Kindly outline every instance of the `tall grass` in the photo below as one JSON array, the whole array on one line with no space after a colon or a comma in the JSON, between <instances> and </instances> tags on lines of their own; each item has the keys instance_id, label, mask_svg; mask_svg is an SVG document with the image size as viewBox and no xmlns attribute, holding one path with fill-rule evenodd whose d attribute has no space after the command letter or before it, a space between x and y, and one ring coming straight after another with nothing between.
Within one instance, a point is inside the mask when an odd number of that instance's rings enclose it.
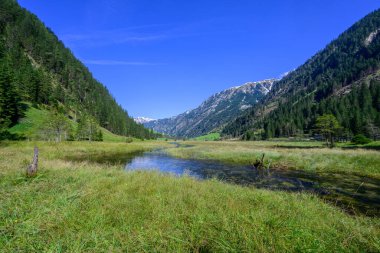
<instances>
[{"instance_id":1,"label":"tall grass","mask_svg":"<svg viewBox=\"0 0 380 253\"><path fill-rule=\"evenodd\" d=\"M153 172L140 171L126 172L122 170L123 164L111 163L101 160L92 159L108 153L115 154L137 152L168 144L153 142L144 142L128 144L118 143L71 143L59 144L37 143L40 148L40 169L36 178L26 178L24 174L25 167L31 158L34 143L2 143L0 151L0 248L2 252L187 252L352 252L368 251L378 252L380 248L380 220L376 218L352 217L311 195L268 191L230 185L215 181L197 181L189 177L176 177ZM77 155L86 159L71 159Z\"/></svg>"}]
</instances>

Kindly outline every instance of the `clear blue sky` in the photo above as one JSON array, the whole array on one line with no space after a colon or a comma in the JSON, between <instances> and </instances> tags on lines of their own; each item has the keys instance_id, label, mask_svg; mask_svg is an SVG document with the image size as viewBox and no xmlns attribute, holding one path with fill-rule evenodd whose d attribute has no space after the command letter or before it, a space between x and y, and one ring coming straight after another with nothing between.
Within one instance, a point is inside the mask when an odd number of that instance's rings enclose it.
<instances>
[{"instance_id":1,"label":"clear blue sky","mask_svg":"<svg viewBox=\"0 0 380 253\"><path fill-rule=\"evenodd\" d=\"M51 0L47 1L27 0L19 0L20 4L38 16L89 68L96 79L105 84L118 102L133 116L145 116L155 118L161 118L175 115L196 107L205 99L214 93L239 84L278 76L297 67L358 20L370 12L380 7L380 0L239 0L114 0Z\"/></svg>"}]
</instances>

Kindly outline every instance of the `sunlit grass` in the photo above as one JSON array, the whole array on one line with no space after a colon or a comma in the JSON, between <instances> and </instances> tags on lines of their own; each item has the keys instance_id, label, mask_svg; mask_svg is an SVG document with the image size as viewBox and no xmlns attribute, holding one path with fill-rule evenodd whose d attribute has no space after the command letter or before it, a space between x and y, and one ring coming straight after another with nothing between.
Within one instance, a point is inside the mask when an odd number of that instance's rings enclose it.
<instances>
[{"instance_id":1,"label":"sunlit grass","mask_svg":"<svg viewBox=\"0 0 380 253\"><path fill-rule=\"evenodd\" d=\"M209 134L197 137L192 139L192 140L201 141L212 141L219 140L220 138L220 133L209 133Z\"/></svg>"},{"instance_id":2,"label":"sunlit grass","mask_svg":"<svg viewBox=\"0 0 380 253\"><path fill-rule=\"evenodd\" d=\"M49 111L32 107L29 107L25 112L25 114L23 118L18 124L9 129L10 132L15 134L19 134L31 139L37 137L39 129L41 128L49 114Z\"/></svg>"},{"instance_id":3,"label":"sunlit grass","mask_svg":"<svg viewBox=\"0 0 380 253\"><path fill-rule=\"evenodd\" d=\"M108 130L104 128L101 128L101 130L103 134L103 141L106 142L126 142L126 139L127 137L114 134ZM135 138L132 139L135 141L140 141L139 139ZM131 138L130 136L129 138Z\"/></svg>"},{"instance_id":4,"label":"sunlit grass","mask_svg":"<svg viewBox=\"0 0 380 253\"><path fill-rule=\"evenodd\" d=\"M198 181L189 177L176 177L153 172L142 171L126 172L122 170L123 164L91 161L91 158L108 153L130 153L170 145L163 142L145 142L135 143L65 143L61 144L47 143L4 143L0 145L0 248L2 252L187 252L341 252L380 251L380 221L376 218L353 217L311 195L268 191L230 185L215 181ZM34 144L40 146L40 168L36 178L25 178L25 169L31 158ZM88 159L77 161L66 159L76 155L85 155ZM238 152L239 147L232 145L232 152Z\"/></svg>"}]
</instances>

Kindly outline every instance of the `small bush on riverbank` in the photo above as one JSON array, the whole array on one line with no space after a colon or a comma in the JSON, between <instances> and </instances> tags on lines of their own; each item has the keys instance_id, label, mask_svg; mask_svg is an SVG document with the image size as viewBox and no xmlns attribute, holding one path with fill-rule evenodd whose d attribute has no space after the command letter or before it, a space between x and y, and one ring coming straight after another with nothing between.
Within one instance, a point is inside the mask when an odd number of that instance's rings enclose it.
<instances>
[{"instance_id":1,"label":"small bush on riverbank","mask_svg":"<svg viewBox=\"0 0 380 253\"><path fill-rule=\"evenodd\" d=\"M126 137L126 143L132 143L134 141L132 137Z\"/></svg>"},{"instance_id":2,"label":"small bush on riverbank","mask_svg":"<svg viewBox=\"0 0 380 253\"><path fill-rule=\"evenodd\" d=\"M354 136L351 141L352 143L353 144L358 145L362 145L371 143L372 140L361 134Z\"/></svg>"}]
</instances>

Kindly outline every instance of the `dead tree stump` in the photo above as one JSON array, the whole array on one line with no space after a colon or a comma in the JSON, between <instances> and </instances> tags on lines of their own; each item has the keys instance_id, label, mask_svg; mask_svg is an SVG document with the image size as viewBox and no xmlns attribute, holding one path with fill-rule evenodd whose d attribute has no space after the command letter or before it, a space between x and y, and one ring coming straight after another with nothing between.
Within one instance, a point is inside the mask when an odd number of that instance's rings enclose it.
<instances>
[{"instance_id":1,"label":"dead tree stump","mask_svg":"<svg viewBox=\"0 0 380 253\"><path fill-rule=\"evenodd\" d=\"M264 160L265 154L263 153L261 158L260 160L256 159L256 160L253 164L254 168L258 169L262 169L264 166Z\"/></svg>"},{"instance_id":2,"label":"dead tree stump","mask_svg":"<svg viewBox=\"0 0 380 253\"><path fill-rule=\"evenodd\" d=\"M37 147L35 147L34 150L34 155L33 159L32 164L30 164L27 168L27 175L28 177L32 177L36 175L37 174L38 164L38 157L39 151Z\"/></svg>"}]
</instances>

